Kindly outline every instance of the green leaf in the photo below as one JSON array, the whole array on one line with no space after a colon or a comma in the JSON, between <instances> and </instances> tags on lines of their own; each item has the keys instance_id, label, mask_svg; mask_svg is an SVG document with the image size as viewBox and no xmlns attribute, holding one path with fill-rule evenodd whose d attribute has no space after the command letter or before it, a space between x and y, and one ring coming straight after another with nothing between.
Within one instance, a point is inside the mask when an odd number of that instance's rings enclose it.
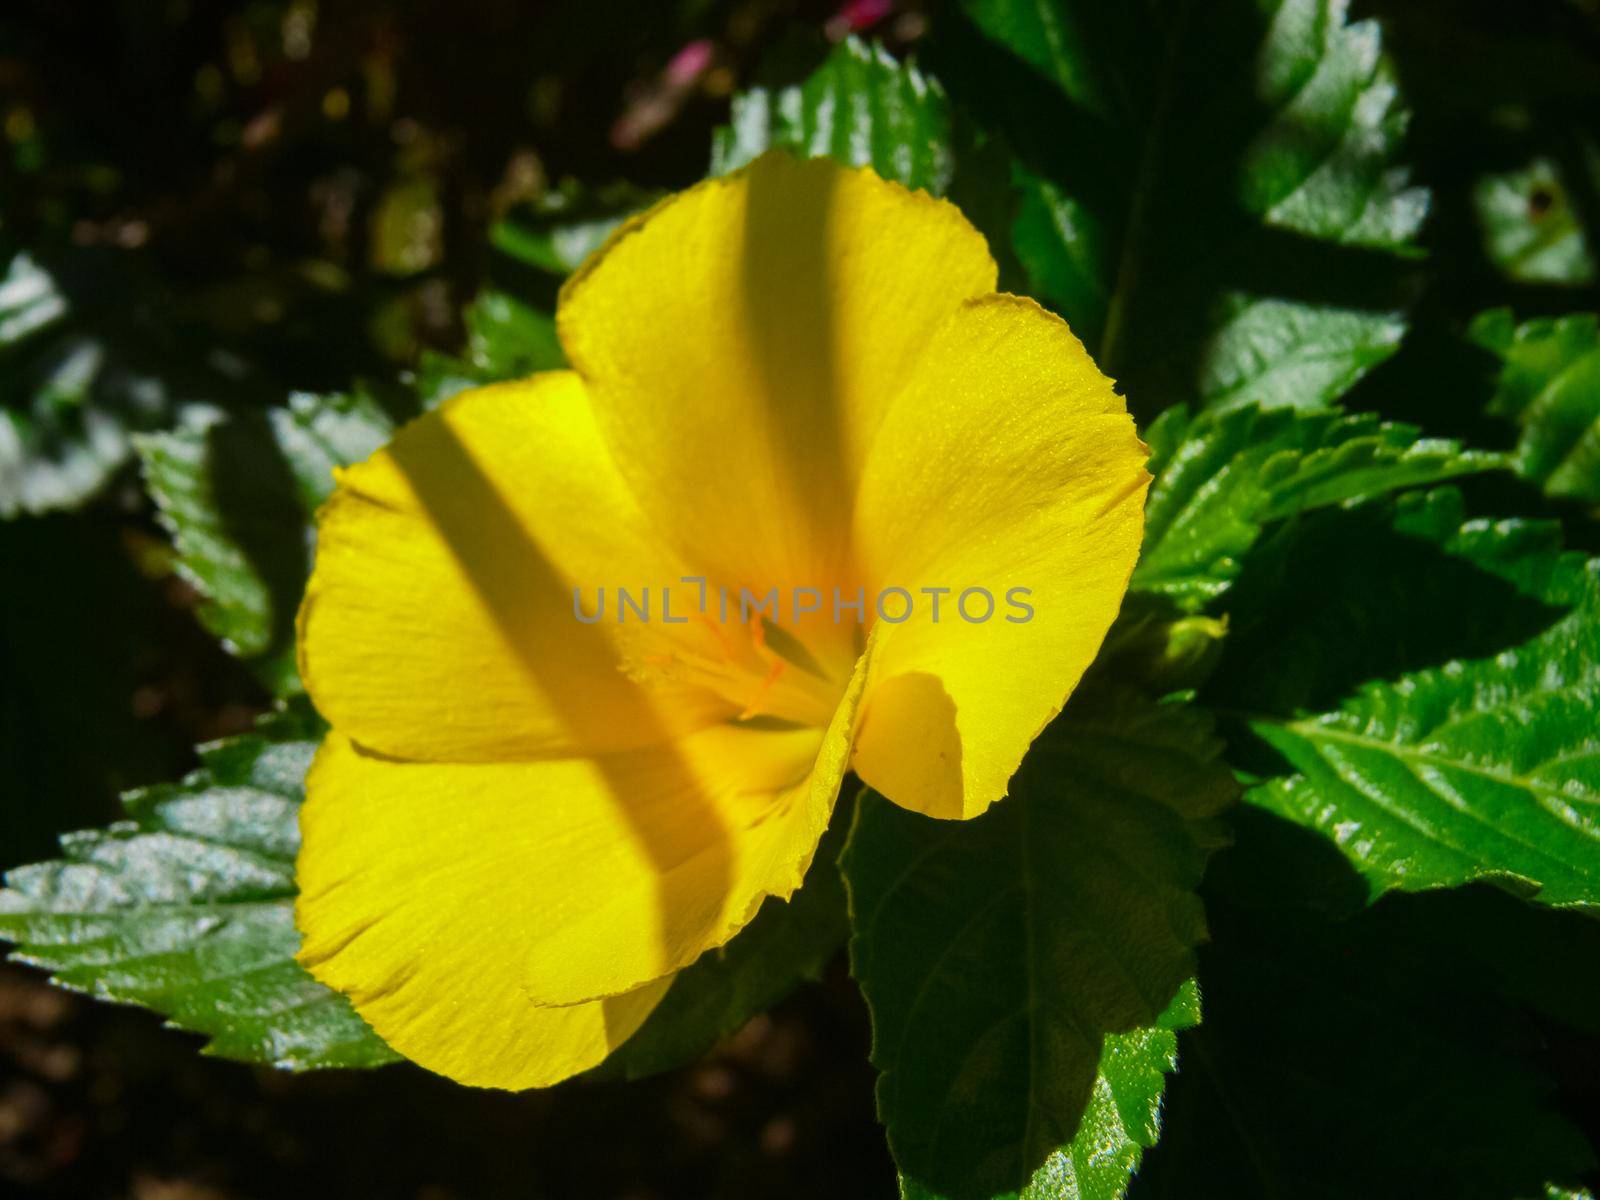
<instances>
[{"instance_id":1,"label":"green leaf","mask_svg":"<svg viewBox=\"0 0 1600 1200\"><path fill-rule=\"evenodd\" d=\"M351 394L293 394L286 408L227 412L211 407L190 409L175 429L135 438L147 486L178 549L178 571L204 598L199 618L232 652L247 661L276 696L300 690L295 660L294 619L310 569L314 512L333 491L333 468L363 460L389 440L397 425L396 415L372 393L358 391ZM392 405L398 409L430 408L464 389L565 366L552 316L508 291L486 287L466 309L467 345L461 359L434 353L425 354L415 380L417 399ZM551 247L570 246L556 222L539 228Z\"/></svg>"},{"instance_id":2,"label":"green leaf","mask_svg":"<svg viewBox=\"0 0 1600 1200\"><path fill-rule=\"evenodd\" d=\"M1492 886L1477 886L1388 900L1379 919L1387 931L1416 943L1424 941L1459 965L1461 974L1473 978L1479 987L1571 1030L1592 1036L1600 1034L1600 1010L1592 1001L1600 991L1600 924L1585 914L1531 905ZM1322 853L1336 858L1336 852L1322 843ZM1282 831L1296 832L1279 822ZM1262 823L1277 819L1262 815Z\"/></svg>"},{"instance_id":3,"label":"green leaf","mask_svg":"<svg viewBox=\"0 0 1600 1200\"><path fill-rule=\"evenodd\" d=\"M852 968L872 1011L879 1108L908 1196L1110 1197L1117 1195L1145 1148L1155 1141L1162 1076L1172 1066L1172 1030L1198 1019L1197 997L1188 983L1206 924L1194 888L1221 833L1215 817L1236 792L1204 718L1195 709L1152 704L1130 693L1084 691L1036 742L1005 799L971 822L939 821L909 813L874 795L864 796L842 861L853 915Z\"/></svg>"},{"instance_id":4,"label":"green leaf","mask_svg":"<svg viewBox=\"0 0 1600 1200\"><path fill-rule=\"evenodd\" d=\"M590 254L599 247L622 222L660 198L660 194L621 182L592 190L568 179L530 204L517 209L495 223L490 230L490 244L513 261L562 278L576 270Z\"/></svg>"},{"instance_id":5,"label":"green leaf","mask_svg":"<svg viewBox=\"0 0 1600 1200\"><path fill-rule=\"evenodd\" d=\"M614 1051L598 1071L635 1079L673 1069L698 1059L714 1045L781 1000L803 981L819 979L825 966L844 945L849 935L845 890L836 862L849 824L848 806L841 805L817 850L801 888L787 901L769 897L750 925L725 946L709 952L678 974L667 994L636 1033Z\"/></svg>"},{"instance_id":6,"label":"green leaf","mask_svg":"<svg viewBox=\"0 0 1600 1200\"><path fill-rule=\"evenodd\" d=\"M99 255L69 264L82 278L77 289L99 297L99 303L82 304L71 298L59 275L25 252L11 255L0 269L0 436L0 517L70 508L91 497L129 459L129 432L162 425L176 406L167 378L149 369L149 333L140 326L142 311L127 297L125 283Z\"/></svg>"},{"instance_id":7,"label":"green leaf","mask_svg":"<svg viewBox=\"0 0 1600 1200\"><path fill-rule=\"evenodd\" d=\"M1166 1077L1178 1067L1178 1031L1196 1026L1200 1020L1200 993L1192 980L1182 983L1168 1008L1150 1025L1105 1035L1090 1095L1070 1144L1052 1152L1025 1187L1004 1192L1021 1200L1119 1200L1145 1152L1161 1135L1161 1107ZM942 1195L911 1178L901 1178L902 1200L937 1200Z\"/></svg>"},{"instance_id":8,"label":"green leaf","mask_svg":"<svg viewBox=\"0 0 1600 1200\"><path fill-rule=\"evenodd\" d=\"M345 998L318 983L294 961L299 939L293 923L294 871L302 781L321 732L314 719L284 716L258 734L235 738L201 748L202 767L180 783L136 791L124 797L129 819L106 828L63 836L61 860L13 869L0 893L0 935L17 943L13 958L47 969L59 984L106 999L139 1004L166 1014L174 1026L210 1036L209 1054L296 1069L375 1066L397 1058L358 1017Z\"/></svg>"},{"instance_id":9,"label":"green leaf","mask_svg":"<svg viewBox=\"0 0 1600 1200\"><path fill-rule=\"evenodd\" d=\"M1276 526L1244 559L1227 601L1228 632L1221 660L1201 691L1202 702L1292 718L1333 708L1371 680L1390 679L1452 661L1489 657L1548 628L1563 612L1536 597L1537 579L1524 587L1451 550L1447 544L1463 521L1460 496L1444 490L1404 499L1402 521L1394 503L1379 500L1318 510ZM1559 558L1559 542L1551 527L1536 524L1530 528L1550 544L1550 558L1539 552L1528 561L1534 565Z\"/></svg>"},{"instance_id":10,"label":"green leaf","mask_svg":"<svg viewBox=\"0 0 1600 1200\"><path fill-rule=\"evenodd\" d=\"M1583 286L1592 283L1596 276L1594 260L1587 247L1585 236L1558 167L1549 159L1539 158L1520 170L1486 176L1474 187L1472 196L1489 258L1508 279L1520 283Z\"/></svg>"},{"instance_id":11,"label":"green leaf","mask_svg":"<svg viewBox=\"0 0 1600 1200\"><path fill-rule=\"evenodd\" d=\"M409 381L423 410L431 410L459 393L493 380L485 379L482 372L464 359L426 349L419 357L417 368Z\"/></svg>"},{"instance_id":12,"label":"green leaf","mask_svg":"<svg viewBox=\"0 0 1600 1200\"><path fill-rule=\"evenodd\" d=\"M1165 412L1147 431L1156 479L1147 503L1145 545L1131 585L1134 590L1165 599L1183 611L1196 612L1218 598L1238 573L1240 558L1254 545L1265 524L1303 511L1505 465L1500 455L1463 449L1454 441L1422 438L1412 425L1382 423L1374 414L1344 416L1334 410L1237 410L1194 418L1182 406Z\"/></svg>"},{"instance_id":13,"label":"green leaf","mask_svg":"<svg viewBox=\"0 0 1600 1200\"><path fill-rule=\"evenodd\" d=\"M1326 406L1397 348L1405 327L1402 268L1428 205L1396 160L1406 119L1375 23L1346 21L1344 0L1241 0L1153 5L1104 5L1091 0L965 0L932 61L955 100L1006 135L1016 154L1021 200L1012 238L1036 296L1059 310L1144 413L1196 398L1204 407Z\"/></svg>"},{"instance_id":14,"label":"green leaf","mask_svg":"<svg viewBox=\"0 0 1600 1200\"><path fill-rule=\"evenodd\" d=\"M1250 803L1330 837L1365 879L1373 896L1392 889L1414 891L1486 880L1554 906L1592 907L1600 903L1600 825L1592 815L1600 797L1600 562L1560 551L1559 527L1534 521L1462 521L1461 498L1449 491L1401 498L1392 515L1402 554L1449 582L1453 603L1474 613L1477 656L1392 675L1346 690L1331 711L1309 711L1299 703L1326 691L1304 661L1358 659L1343 628L1322 625L1317 614L1299 614L1305 630L1300 646L1256 637L1255 670L1292 682L1288 692L1253 687L1251 673L1220 667L1217 691L1246 710L1240 714L1288 767L1246 795ZM1323 571L1328 607L1380 642L1388 631L1366 612L1405 596L1406 616L1393 627L1400 651L1428 638L1419 623L1450 624L1449 609L1436 610L1398 581L1392 595L1371 578L1341 582L1341 563L1314 542L1304 557ZM1382 542L1359 523L1347 535L1375 565ZM1280 561L1265 576L1282 579L1294 566ZM1279 594L1276 602L1292 611L1295 597Z\"/></svg>"},{"instance_id":15,"label":"green leaf","mask_svg":"<svg viewBox=\"0 0 1600 1200\"><path fill-rule=\"evenodd\" d=\"M193 412L173 431L142 436L136 442L149 491L178 551L177 570L201 593L200 620L233 653L250 663L276 695L300 690L294 657L294 619L309 572L312 540L311 518L333 489L333 468L365 458L386 441L395 428L392 418L370 395L355 395L293 395L287 408L229 414L211 410Z\"/></svg>"},{"instance_id":16,"label":"green leaf","mask_svg":"<svg viewBox=\"0 0 1600 1200\"><path fill-rule=\"evenodd\" d=\"M1091 348L1098 350L1103 342L1109 283L1115 272L1114 249L1085 208L1076 202L1065 188L1019 168L1014 172L1017 195L1017 210L1010 235L1017 260L1021 263L1030 292L1060 312Z\"/></svg>"},{"instance_id":17,"label":"green leaf","mask_svg":"<svg viewBox=\"0 0 1600 1200\"><path fill-rule=\"evenodd\" d=\"M554 317L506 292L487 288L467 307L466 324L468 334L467 361L488 381L519 378L541 371L558 369L567 365L557 334Z\"/></svg>"},{"instance_id":18,"label":"green leaf","mask_svg":"<svg viewBox=\"0 0 1600 1200\"><path fill-rule=\"evenodd\" d=\"M1595 504L1600 502L1600 326L1594 313L1535 319L1517 326L1509 310L1497 310L1480 315L1471 328L1472 338L1502 361L1498 387L1489 412L1511 419L1522 428L1513 464L1520 474L1540 484L1548 495Z\"/></svg>"},{"instance_id":19,"label":"green leaf","mask_svg":"<svg viewBox=\"0 0 1600 1200\"><path fill-rule=\"evenodd\" d=\"M836 46L824 63L801 84L785 87L755 87L735 98L730 125L718 131L713 141L712 174L723 174L747 163L771 147L786 147L804 156L831 156L847 164L872 167L880 176L939 195L948 190L953 172L949 110L941 87L912 65L900 63L881 46L850 38Z\"/></svg>"},{"instance_id":20,"label":"green leaf","mask_svg":"<svg viewBox=\"0 0 1600 1200\"><path fill-rule=\"evenodd\" d=\"M430 351L423 354L413 383L421 409L432 409L454 395L477 386L526 377L537 372L564 368L567 364L552 314L505 291L486 287L467 308L465 317L468 339L464 357L459 358Z\"/></svg>"},{"instance_id":21,"label":"green leaf","mask_svg":"<svg viewBox=\"0 0 1600 1200\"><path fill-rule=\"evenodd\" d=\"M1085 6L1053 0L966 0L963 6L978 28L1011 50L1073 100L1097 114L1106 115L1113 109L1112 87L1102 63L1096 60L1094 32L1099 32L1097 15L1085 10Z\"/></svg>"},{"instance_id":22,"label":"green leaf","mask_svg":"<svg viewBox=\"0 0 1600 1200\"><path fill-rule=\"evenodd\" d=\"M1180 1039L1181 1070L1167 1090L1166 1133L1129 1193L1136 1200L1316 1198L1320 1200L1501 1200L1589 1196L1579 1185L1594 1167L1593 1149L1556 1107L1555 1087L1537 1064L1551 1061L1547 1032L1535 1025L1520 993L1567 991L1590 981L1587 955L1600 954L1600 927L1585 919L1533 908L1483 889L1392 898L1349 919L1332 919L1309 902L1304 881L1283 876L1279 865L1315 850L1325 861L1310 877L1350 871L1330 846L1265 813L1238 810L1238 844L1216 858L1204 889L1214 937L1199 955L1207 1022ZM1519 952L1518 938L1529 938L1547 953L1538 961ZM1498 956L1516 973L1497 974L1488 960Z\"/></svg>"}]
</instances>

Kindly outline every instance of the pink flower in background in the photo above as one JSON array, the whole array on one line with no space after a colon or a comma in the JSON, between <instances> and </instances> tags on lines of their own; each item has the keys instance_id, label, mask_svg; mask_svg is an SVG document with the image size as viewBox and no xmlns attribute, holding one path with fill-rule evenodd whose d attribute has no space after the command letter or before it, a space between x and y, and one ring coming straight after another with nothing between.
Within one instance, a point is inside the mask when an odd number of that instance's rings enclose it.
<instances>
[{"instance_id":1,"label":"pink flower in background","mask_svg":"<svg viewBox=\"0 0 1600 1200\"><path fill-rule=\"evenodd\" d=\"M894 10L893 0L849 0L826 23L825 30L830 40L838 41L851 34L865 30L881 22Z\"/></svg>"}]
</instances>

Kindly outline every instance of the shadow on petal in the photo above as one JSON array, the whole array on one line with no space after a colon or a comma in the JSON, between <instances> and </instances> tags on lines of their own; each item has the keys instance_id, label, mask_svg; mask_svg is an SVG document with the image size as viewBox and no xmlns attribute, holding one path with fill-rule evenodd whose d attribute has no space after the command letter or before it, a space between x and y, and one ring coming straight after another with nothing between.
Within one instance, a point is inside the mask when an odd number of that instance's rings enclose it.
<instances>
[{"instance_id":1,"label":"shadow on petal","mask_svg":"<svg viewBox=\"0 0 1600 1200\"><path fill-rule=\"evenodd\" d=\"M447 423L440 421L424 455L402 438L390 450L430 521L434 523L519 665L545 693L559 697L562 674L550 670L517 632L525 627L524 600L534 590L568 592L574 582L563 577ZM592 761L605 778L618 810L627 815L642 848L658 869L658 927L655 933L667 971L676 918L697 910L710 935L730 889L732 848L729 834L714 806L703 796L698 778L683 756L673 751L673 738L641 690L615 717L640 731L642 742L657 744L666 764L658 765L683 807L682 821L716 832L700 863L717 881L718 903L713 910L703 903L708 890L703 874L692 881L674 873L680 854L654 834L648 824L635 818L619 756L596 755ZM573 621L569 636L574 640L593 639L597 656L611 654L598 628Z\"/></svg>"}]
</instances>

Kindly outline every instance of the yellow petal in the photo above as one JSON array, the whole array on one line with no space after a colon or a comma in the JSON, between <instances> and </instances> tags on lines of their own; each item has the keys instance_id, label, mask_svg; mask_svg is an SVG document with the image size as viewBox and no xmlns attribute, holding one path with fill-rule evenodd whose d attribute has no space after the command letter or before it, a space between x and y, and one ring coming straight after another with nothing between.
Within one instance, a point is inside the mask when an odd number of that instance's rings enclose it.
<instances>
[{"instance_id":1,"label":"yellow petal","mask_svg":"<svg viewBox=\"0 0 1600 1200\"><path fill-rule=\"evenodd\" d=\"M864 468L854 525L863 569L876 588L906 587L917 603L909 620L880 629L874 685L865 699L853 765L864 781L903 806L940 817L971 817L1001 796L1036 733L1057 713L1095 655L1121 604L1142 537L1147 455L1122 401L1063 322L1028 300L996 294L968 304L935 337L885 420ZM983 588L995 599L995 613L982 623L968 622L957 608L961 591ZM927 588L947 588L936 624ZM985 611L981 594L966 603L971 617ZM905 611L898 595L886 605L891 618ZM1030 588L1030 594L1006 602L1012 588Z\"/></svg>"},{"instance_id":2,"label":"yellow petal","mask_svg":"<svg viewBox=\"0 0 1600 1200\"><path fill-rule=\"evenodd\" d=\"M755 588L828 587L848 576L848 505L857 468L886 410L933 333L964 300L992 290L997 270L981 236L952 205L825 159L805 161L773 151L742 170L672 197L623 227L564 287L557 316L568 358L589 384L600 426L625 477L673 546L721 583Z\"/></svg>"},{"instance_id":3,"label":"yellow petal","mask_svg":"<svg viewBox=\"0 0 1600 1200\"><path fill-rule=\"evenodd\" d=\"M482 1076L528 1004L573 1005L631 991L688 964L744 927L766 895L788 896L800 882L831 812L847 764L850 731L861 689L859 676L829 731L719 725L670 744L584 760L496 764L400 763L367 754L339 734L330 734L309 775L298 866L301 960L316 977L352 997L358 1010L391 1045L428 1066ZM451 1049L469 1023L487 1030L459 1052ZM457 1008L471 1011L471 1022L445 1020Z\"/></svg>"},{"instance_id":4,"label":"yellow petal","mask_svg":"<svg viewBox=\"0 0 1600 1200\"><path fill-rule=\"evenodd\" d=\"M367 747L404 759L478 761L612 750L662 741L671 730L710 720L707 701L690 693L647 698L620 670L619 627L611 615L591 626L574 617L573 586L585 588L585 613L593 614L595 588L666 586L686 573L655 536L605 453L579 378L568 371L467 392L408 425L370 460L340 473L338 490L320 514L317 558L300 617L301 671L311 696L329 723ZM687 595L678 597L679 613L690 610Z\"/></svg>"}]
</instances>

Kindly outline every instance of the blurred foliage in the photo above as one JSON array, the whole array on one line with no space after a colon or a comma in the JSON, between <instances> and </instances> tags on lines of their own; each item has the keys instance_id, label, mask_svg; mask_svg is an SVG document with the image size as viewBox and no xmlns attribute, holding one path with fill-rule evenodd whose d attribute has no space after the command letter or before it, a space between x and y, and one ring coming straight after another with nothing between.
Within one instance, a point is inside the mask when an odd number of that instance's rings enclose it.
<instances>
[{"instance_id":1,"label":"blurred foliage","mask_svg":"<svg viewBox=\"0 0 1600 1200\"><path fill-rule=\"evenodd\" d=\"M458 311L481 275L488 222L567 175L601 181L619 175L679 185L703 169L705 140L727 78L681 97L682 118L624 155L595 114L621 115L629 85L645 85L683 43L731 24L749 52L790 5L746 5L734 14L704 3L645 5L609 0L580 6L495 0L339 5L293 0L222 4L124 2L79 6L20 0L0 20L0 62L9 170L0 216L11 237L28 246L109 246L145 263L182 298L177 318L201 324L216 352L237 357L273 391L340 387L362 372L413 359L420 345L453 345L459 336Z\"/></svg>"},{"instance_id":2,"label":"blurred foliage","mask_svg":"<svg viewBox=\"0 0 1600 1200\"><path fill-rule=\"evenodd\" d=\"M1587 285L1595 281L1595 268L1571 194L1557 166L1549 159L1539 158L1521 170L1484 175L1473 193L1489 257L1507 278L1519 283Z\"/></svg>"}]
</instances>

